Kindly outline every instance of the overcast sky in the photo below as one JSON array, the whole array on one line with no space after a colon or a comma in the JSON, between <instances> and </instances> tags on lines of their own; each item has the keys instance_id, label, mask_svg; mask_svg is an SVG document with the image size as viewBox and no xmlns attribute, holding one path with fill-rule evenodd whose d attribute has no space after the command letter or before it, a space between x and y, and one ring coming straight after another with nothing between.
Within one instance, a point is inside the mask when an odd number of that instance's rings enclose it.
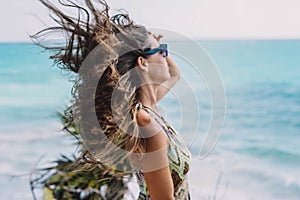
<instances>
[{"instance_id":1,"label":"overcast sky","mask_svg":"<svg viewBox=\"0 0 300 200\"><path fill-rule=\"evenodd\" d=\"M300 0L185 0L107 0L112 9L121 8L125 8L136 22L144 25L148 27L154 27L170 29L178 32L195 39L287 39L300 39ZM1 27L0 36L0 41L28 41L27 33L32 33L44 27L33 14L37 15L41 18L48 24L51 23L47 17L48 11L36 0L1 0L2 2L0 9L0 23Z\"/></svg>"}]
</instances>

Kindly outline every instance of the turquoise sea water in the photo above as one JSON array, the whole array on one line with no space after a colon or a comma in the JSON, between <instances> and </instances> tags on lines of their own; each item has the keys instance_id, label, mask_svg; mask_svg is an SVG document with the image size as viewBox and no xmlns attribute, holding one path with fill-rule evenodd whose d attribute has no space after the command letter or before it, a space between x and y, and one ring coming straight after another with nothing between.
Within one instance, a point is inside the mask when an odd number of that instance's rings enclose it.
<instances>
[{"instance_id":1,"label":"turquoise sea water","mask_svg":"<svg viewBox=\"0 0 300 200\"><path fill-rule=\"evenodd\" d=\"M205 130L209 123L210 106L208 104L207 93L204 88L190 92L198 96L199 112L202 118L199 123L199 130L195 133L194 114L182 116L182 110L188 110L192 105L184 103L183 99L172 97L181 94L169 95L159 104L162 111L187 142L194 158L190 176L190 185L193 199L300 199L300 86L300 40L243 40L241 41L198 41L206 50L217 67L223 80L226 91L226 119L222 134L212 153L204 159L197 159ZM31 44L23 43L1 43L0 48L0 177L1 199L32 199L29 184L29 173L36 166L43 166L59 157L59 153L70 154L75 150L71 140L59 131L62 127L56 116L56 111L62 110L68 103L70 96L71 85L68 81L70 76L55 67L51 67L52 63L48 58L50 54ZM202 84L201 80L192 78L187 63L175 57L180 66L184 78L180 81L187 81L193 89Z\"/></svg>"}]
</instances>

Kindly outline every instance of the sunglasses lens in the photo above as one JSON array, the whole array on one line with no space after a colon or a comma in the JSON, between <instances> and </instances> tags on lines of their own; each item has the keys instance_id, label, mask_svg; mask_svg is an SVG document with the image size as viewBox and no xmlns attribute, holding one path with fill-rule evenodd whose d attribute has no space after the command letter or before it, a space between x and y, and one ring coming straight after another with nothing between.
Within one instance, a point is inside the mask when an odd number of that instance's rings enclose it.
<instances>
[{"instance_id":1,"label":"sunglasses lens","mask_svg":"<svg viewBox=\"0 0 300 200\"><path fill-rule=\"evenodd\" d=\"M163 49L167 50L167 44L160 44L160 48Z\"/></svg>"},{"instance_id":2,"label":"sunglasses lens","mask_svg":"<svg viewBox=\"0 0 300 200\"><path fill-rule=\"evenodd\" d=\"M162 49L163 50L161 50L158 52L164 56L162 57L166 57L167 55L167 51Z\"/></svg>"},{"instance_id":3,"label":"sunglasses lens","mask_svg":"<svg viewBox=\"0 0 300 200\"><path fill-rule=\"evenodd\" d=\"M164 57L168 56L168 51L167 44L160 44L160 49L161 49L160 53L163 54Z\"/></svg>"}]
</instances>

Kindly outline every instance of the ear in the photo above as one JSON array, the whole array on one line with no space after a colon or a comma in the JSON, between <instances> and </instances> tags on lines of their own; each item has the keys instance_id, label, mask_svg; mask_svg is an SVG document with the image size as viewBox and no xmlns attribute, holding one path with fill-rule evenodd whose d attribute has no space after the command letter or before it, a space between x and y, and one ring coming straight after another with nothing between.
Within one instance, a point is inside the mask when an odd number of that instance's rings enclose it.
<instances>
[{"instance_id":1,"label":"ear","mask_svg":"<svg viewBox=\"0 0 300 200\"><path fill-rule=\"evenodd\" d=\"M139 56L136 63L136 67L137 67L141 70L145 72L149 71L148 70L148 67L147 60L141 56Z\"/></svg>"}]
</instances>

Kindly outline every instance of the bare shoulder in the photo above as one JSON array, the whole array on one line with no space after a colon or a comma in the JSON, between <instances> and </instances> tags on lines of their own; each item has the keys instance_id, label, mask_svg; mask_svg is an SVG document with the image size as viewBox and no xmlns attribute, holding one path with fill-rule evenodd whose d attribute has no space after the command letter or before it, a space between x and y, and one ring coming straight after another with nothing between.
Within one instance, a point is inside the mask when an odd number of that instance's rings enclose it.
<instances>
[{"instance_id":1,"label":"bare shoulder","mask_svg":"<svg viewBox=\"0 0 300 200\"><path fill-rule=\"evenodd\" d=\"M154 120L152 118L150 114L141 108L137 113L136 115L137 119L137 122L141 129L140 128L141 133L146 139L147 152L155 151L161 148L166 147L169 143L169 141L164 131L160 125Z\"/></svg>"},{"instance_id":2,"label":"bare shoulder","mask_svg":"<svg viewBox=\"0 0 300 200\"><path fill-rule=\"evenodd\" d=\"M136 116L138 125L144 127L142 126L147 126L151 121L151 119L149 113L148 114L145 110L141 109L136 113Z\"/></svg>"}]
</instances>

